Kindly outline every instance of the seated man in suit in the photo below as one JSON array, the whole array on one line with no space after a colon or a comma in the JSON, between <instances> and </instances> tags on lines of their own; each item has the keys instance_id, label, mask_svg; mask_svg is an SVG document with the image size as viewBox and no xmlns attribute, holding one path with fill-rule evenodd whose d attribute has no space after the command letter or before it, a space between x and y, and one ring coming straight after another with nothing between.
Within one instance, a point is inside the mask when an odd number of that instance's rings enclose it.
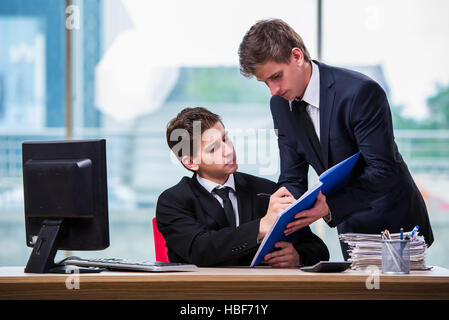
<instances>
[{"instance_id":1,"label":"seated man in suit","mask_svg":"<svg viewBox=\"0 0 449 320\"><path fill-rule=\"evenodd\" d=\"M179 183L165 191L159 197L156 210L157 227L165 238L169 261L191 263L200 266L234 266L249 265L260 243L272 224L277 214L283 211L295 200L285 187L278 189L276 183L259 177L237 172L236 154L232 143L228 138L220 117L204 108L186 108L169 122L167 130L167 144L186 169L193 172L193 177L183 177ZM293 243L279 242L275 245L278 249L264 257L264 263L276 267L292 267L303 264L310 265L329 258L329 252L323 241L311 232L310 228L306 227L298 231ZM258 197L258 193L272 193L270 199Z\"/></svg>"}]
</instances>

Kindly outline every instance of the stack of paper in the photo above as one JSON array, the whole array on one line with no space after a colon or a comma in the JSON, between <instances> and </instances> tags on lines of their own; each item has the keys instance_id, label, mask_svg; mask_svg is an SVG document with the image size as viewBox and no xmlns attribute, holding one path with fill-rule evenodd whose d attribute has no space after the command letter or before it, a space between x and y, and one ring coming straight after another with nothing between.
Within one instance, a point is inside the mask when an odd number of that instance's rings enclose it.
<instances>
[{"instance_id":1,"label":"stack of paper","mask_svg":"<svg viewBox=\"0 0 449 320\"><path fill-rule=\"evenodd\" d=\"M339 235L340 240L341 240L348 244L349 248L348 252L352 263L351 268L357 270L364 269L369 266L376 266L381 268L382 264L382 236L379 234L370 234L348 233ZM423 236L415 235L410 241L410 270L427 270L425 262L425 256L427 247ZM400 239L400 233L391 234L391 238L394 240ZM410 238L411 232L404 232L404 237L408 235Z\"/></svg>"}]
</instances>

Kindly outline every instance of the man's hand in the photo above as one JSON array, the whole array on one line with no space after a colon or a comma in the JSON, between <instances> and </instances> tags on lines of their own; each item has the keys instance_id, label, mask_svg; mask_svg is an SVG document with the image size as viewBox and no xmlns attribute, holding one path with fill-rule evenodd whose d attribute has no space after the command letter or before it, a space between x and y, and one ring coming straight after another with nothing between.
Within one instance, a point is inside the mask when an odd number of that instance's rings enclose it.
<instances>
[{"instance_id":1,"label":"man's hand","mask_svg":"<svg viewBox=\"0 0 449 320\"><path fill-rule=\"evenodd\" d=\"M300 257L297 251L290 242L277 242L274 247L279 249L267 254L264 258L263 263L267 264L273 267L282 268L286 268L298 266L300 263Z\"/></svg>"},{"instance_id":2,"label":"man's hand","mask_svg":"<svg viewBox=\"0 0 449 320\"><path fill-rule=\"evenodd\" d=\"M280 187L276 192L271 195L269 204L266 215L260 220L258 239L261 240L265 235L268 231L275 220L278 214L282 212L292 204L296 200L292 195L285 187Z\"/></svg>"},{"instance_id":3,"label":"man's hand","mask_svg":"<svg viewBox=\"0 0 449 320\"><path fill-rule=\"evenodd\" d=\"M309 225L323 217L327 216L329 213L329 208L326 202L326 198L320 190L317 199L313 207L309 209L300 212L295 215L295 219L291 223L287 224L286 228L283 234L288 235L304 227Z\"/></svg>"}]
</instances>

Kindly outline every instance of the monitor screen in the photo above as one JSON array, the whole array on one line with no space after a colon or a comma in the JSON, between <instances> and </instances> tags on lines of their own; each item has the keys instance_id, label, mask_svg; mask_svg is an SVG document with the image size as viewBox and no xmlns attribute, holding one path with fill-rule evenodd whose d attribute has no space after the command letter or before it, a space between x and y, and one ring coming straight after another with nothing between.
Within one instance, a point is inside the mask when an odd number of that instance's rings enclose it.
<instances>
[{"instance_id":1,"label":"monitor screen","mask_svg":"<svg viewBox=\"0 0 449 320\"><path fill-rule=\"evenodd\" d=\"M36 250L47 250L51 261L44 261L51 266L57 250L100 250L109 247L109 234L107 188L106 159L106 142L103 138L99 140L77 140L26 142L22 143L24 200L25 214L26 238L27 245L34 248L28 264L34 259L43 259L41 253L37 254ZM54 238L50 249L42 246L49 246L49 240L44 237ZM47 267L40 266L37 272L46 272ZM33 272L33 267L27 265L28 272ZM45 263L41 261L33 264Z\"/></svg>"}]
</instances>

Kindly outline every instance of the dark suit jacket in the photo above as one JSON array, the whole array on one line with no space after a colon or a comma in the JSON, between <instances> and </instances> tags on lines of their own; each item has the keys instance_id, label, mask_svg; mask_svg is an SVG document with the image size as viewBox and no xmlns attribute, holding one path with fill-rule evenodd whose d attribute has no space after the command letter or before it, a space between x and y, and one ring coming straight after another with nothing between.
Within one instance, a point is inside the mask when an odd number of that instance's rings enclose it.
<instances>
[{"instance_id":1,"label":"dark suit jacket","mask_svg":"<svg viewBox=\"0 0 449 320\"><path fill-rule=\"evenodd\" d=\"M351 177L343 188L326 198L332 214L331 227L337 226L339 233L355 232L362 233L379 233L386 228L391 232L398 232L401 227L409 231L416 225L420 226L419 233L424 236L429 246L434 240L425 204L395 143L390 109L385 92L377 83L365 75L345 69L333 67L315 61L319 67L320 77L320 141L322 152L322 162L314 150L297 117L292 116L288 101L279 96L273 96L270 103L275 129L278 129L278 139L281 161L281 173L278 184L286 186L294 196L298 197L307 190L307 175L309 164L320 174L327 169L359 151L361 155Z\"/></svg>"},{"instance_id":2,"label":"dark suit jacket","mask_svg":"<svg viewBox=\"0 0 449 320\"><path fill-rule=\"evenodd\" d=\"M157 203L156 214L157 226L165 239L170 261L191 263L201 266L219 266L230 265L239 266L244 265L249 266L258 247L257 239L260 219L265 215L268 207L269 199L257 197L257 193L272 193L277 190L277 186L274 182L243 173L236 172L234 175L240 222L239 226L235 228L229 227L224 211L217 199L198 182L195 175L191 178L185 177L175 186L165 191L160 195ZM324 242L307 227L299 231L292 243L300 255L303 264L310 265L320 261L329 259L329 252Z\"/></svg>"}]
</instances>

